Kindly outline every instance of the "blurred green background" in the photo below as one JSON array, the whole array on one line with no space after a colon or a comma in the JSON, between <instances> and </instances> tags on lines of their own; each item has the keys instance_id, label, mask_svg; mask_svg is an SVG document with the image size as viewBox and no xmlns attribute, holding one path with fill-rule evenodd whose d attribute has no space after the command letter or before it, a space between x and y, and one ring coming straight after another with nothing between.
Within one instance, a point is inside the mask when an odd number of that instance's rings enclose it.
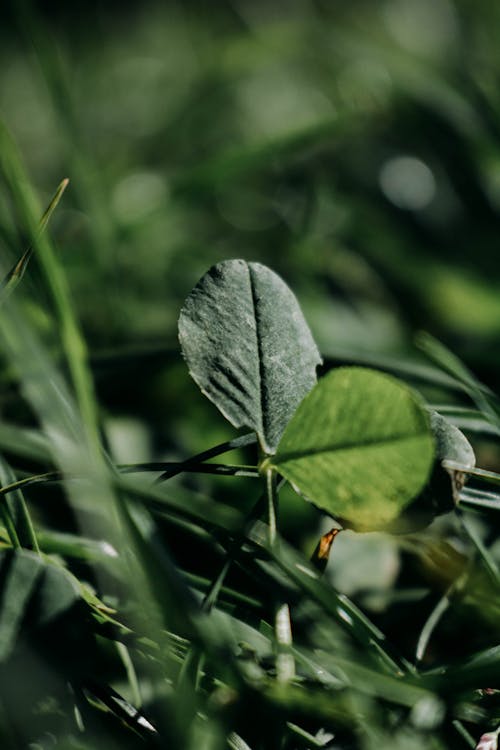
<instances>
[{"instance_id":1,"label":"blurred green background","mask_svg":"<svg viewBox=\"0 0 500 750\"><path fill-rule=\"evenodd\" d=\"M209 266L225 258L237 257L264 262L282 275L295 292L327 362L411 362L419 356L412 342L416 330L425 329L444 341L494 389L500 385L499 211L500 207L500 41L500 7L496 3L441 0L388 0L384 2L230 0L226 2L5 3L0 34L0 113L18 144L43 206L63 176L72 180L51 227L92 356L92 365L114 452L121 461L187 455L234 433L198 392L182 363L176 336L177 315L187 293ZM0 193L1 254L7 268L24 247L23 232L5 190ZM34 308L28 312L39 329L50 337L52 322L33 263L25 280Z\"/></svg>"}]
</instances>

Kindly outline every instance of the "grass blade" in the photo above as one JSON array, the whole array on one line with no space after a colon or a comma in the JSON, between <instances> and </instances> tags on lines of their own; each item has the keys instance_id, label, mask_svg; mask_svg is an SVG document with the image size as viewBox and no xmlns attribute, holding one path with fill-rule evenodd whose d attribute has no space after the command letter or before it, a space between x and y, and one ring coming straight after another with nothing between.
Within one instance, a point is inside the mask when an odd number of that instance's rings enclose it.
<instances>
[{"instance_id":1,"label":"grass blade","mask_svg":"<svg viewBox=\"0 0 500 750\"><path fill-rule=\"evenodd\" d=\"M500 586L500 572L497 563L484 544L476 532L469 523L465 515L458 508L456 511L462 527L468 537L472 543L479 557L494 583L498 586Z\"/></svg>"},{"instance_id":2,"label":"grass blade","mask_svg":"<svg viewBox=\"0 0 500 750\"><path fill-rule=\"evenodd\" d=\"M255 433L248 433L239 437L224 442L191 457L170 468L161 475L155 482L160 483L175 476L194 465L198 464L225 453L243 447L257 443L257 437Z\"/></svg>"},{"instance_id":3,"label":"grass blade","mask_svg":"<svg viewBox=\"0 0 500 750\"><path fill-rule=\"evenodd\" d=\"M4 301L21 280L23 276L34 250L33 246L30 246L23 254L15 264L0 284L0 303ZM69 178L65 178L59 185L40 221L38 229L39 233L43 231L47 225L63 194L69 182Z\"/></svg>"},{"instance_id":4,"label":"grass blade","mask_svg":"<svg viewBox=\"0 0 500 750\"><path fill-rule=\"evenodd\" d=\"M452 584L434 607L421 630L417 643L415 658L417 663L422 661L425 655L426 650L431 637L439 622L451 604L450 596L456 584Z\"/></svg>"},{"instance_id":5,"label":"grass blade","mask_svg":"<svg viewBox=\"0 0 500 750\"><path fill-rule=\"evenodd\" d=\"M479 410L495 425L500 425L500 415L495 395L492 391L481 383L459 359L440 342L426 332L420 332L416 339L416 344L432 360L446 372L459 380L470 397L476 404Z\"/></svg>"},{"instance_id":6,"label":"grass blade","mask_svg":"<svg viewBox=\"0 0 500 750\"><path fill-rule=\"evenodd\" d=\"M10 493L10 497L6 498L5 502L9 512L9 516L14 520L16 531L16 535L22 546L28 546L37 553L40 554L40 549L32 520L22 491L19 487ZM2 486L16 484L16 477L10 466L0 454L0 482Z\"/></svg>"}]
</instances>

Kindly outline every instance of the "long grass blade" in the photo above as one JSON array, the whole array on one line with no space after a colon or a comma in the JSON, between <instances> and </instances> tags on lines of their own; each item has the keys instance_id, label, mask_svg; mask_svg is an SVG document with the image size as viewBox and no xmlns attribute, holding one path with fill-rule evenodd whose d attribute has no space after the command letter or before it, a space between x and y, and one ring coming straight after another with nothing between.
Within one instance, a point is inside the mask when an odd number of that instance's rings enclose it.
<instances>
[{"instance_id":1,"label":"long grass blade","mask_svg":"<svg viewBox=\"0 0 500 750\"><path fill-rule=\"evenodd\" d=\"M456 511L459 518L461 525L467 536L472 543L479 557L494 583L498 586L500 586L500 571L495 560L487 548L484 544L474 528L470 524L465 514L458 509Z\"/></svg>"},{"instance_id":2,"label":"long grass blade","mask_svg":"<svg viewBox=\"0 0 500 750\"><path fill-rule=\"evenodd\" d=\"M23 276L34 251L34 246L32 244L23 254L15 264L0 284L0 304L11 294ZM40 221L38 228L39 234L44 230L61 199L64 192L69 183L69 179L65 178L59 185Z\"/></svg>"},{"instance_id":3,"label":"long grass blade","mask_svg":"<svg viewBox=\"0 0 500 750\"><path fill-rule=\"evenodd\" d=\"M181 462L166 470L155 482L160 483L175 476L193 465L199 464L210 459L239 448L249 446L257 443L257 437L255 433L248 433L228 441L226 441L191 457Z\"/></svg>"},{"instance_id":4,"label":"long grass blade","mask_svg":"<svg viewBox=\"0 0 500 750\"><path fill-rule=\"evenodd\" d=\"M439 622L451 604L450 596L454 586L453 584L440 599L434 607L421 630L417 643L415 658L417 663L422 661L425 655L431 637Z\"/></svg>"}]
</instances>

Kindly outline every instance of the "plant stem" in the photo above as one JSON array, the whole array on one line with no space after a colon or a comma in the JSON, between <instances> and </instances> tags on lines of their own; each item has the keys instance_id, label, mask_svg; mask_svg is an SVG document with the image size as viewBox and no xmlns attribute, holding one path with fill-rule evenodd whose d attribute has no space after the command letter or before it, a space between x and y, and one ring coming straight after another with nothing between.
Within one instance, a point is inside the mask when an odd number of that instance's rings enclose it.
<instances>
[{"instance_id":1,"label":"plant stem","mask_svg":"<svg viewBox=\"0 0 500 750\"><path fill-rule=\"evenodd\" d=\"M278 496L277 492L276 475L273 469L268 469L265 474L266 484L266 489L268 504L268 516L269 538L269 543L271 547L275 546L277 535Z\"/></svg>"},{"instance_id":2,"label":"plant stem","mask_svg":"<svg viewBox=\"0 0 500 750\"><path fill-rule=\"evenodd\" d=\"M295 677L295 664L293 655L291 651L292 645L292 638L290 612L287 602L278 604L275 615L275 631L277 651L276 658L276 669L278 682L288 682ZM276 472L271 468L265 471L266 490L268 505L268 523L269 545L271 549L276 546L277 536L278 497Z\"/></svg>"}]
</instances>

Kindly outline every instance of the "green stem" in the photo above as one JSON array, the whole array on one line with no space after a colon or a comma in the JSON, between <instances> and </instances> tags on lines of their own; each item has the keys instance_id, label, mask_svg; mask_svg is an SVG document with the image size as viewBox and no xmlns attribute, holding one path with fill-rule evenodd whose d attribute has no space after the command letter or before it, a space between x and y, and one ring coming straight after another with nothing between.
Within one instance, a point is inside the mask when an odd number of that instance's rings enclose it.
<instances>
[{"instance_id":1,"label":"green stem","mask_svg":"<svg viewBox=\"0 0 500 750\"><path fill-rule=\"evenodd\" d=\"M292 645L292 637L289 605L285 602L278 604L275 615L276 659L276 670L278 682L287 683L295 677L295 664L293 655L291 651ZM268 505L268 524L269 544L271 549L276 546L277 536L278 501L277 480L277 473L270 467L265 472L266 490Z\"/></svg>"},{"instance_id":2,"label":"green stem","mask_svg":"<svg viewBox=\"0 0 500 750\"><path fill-rule=\"evenodd\" d=\"M267 469L265 474L266 484L266 489L268 504L268 516L269 538L269 543L271 547L275 546L277 535L278 496L277 492L276 475L273 469Z\"/></svg>"}]
</instances>

